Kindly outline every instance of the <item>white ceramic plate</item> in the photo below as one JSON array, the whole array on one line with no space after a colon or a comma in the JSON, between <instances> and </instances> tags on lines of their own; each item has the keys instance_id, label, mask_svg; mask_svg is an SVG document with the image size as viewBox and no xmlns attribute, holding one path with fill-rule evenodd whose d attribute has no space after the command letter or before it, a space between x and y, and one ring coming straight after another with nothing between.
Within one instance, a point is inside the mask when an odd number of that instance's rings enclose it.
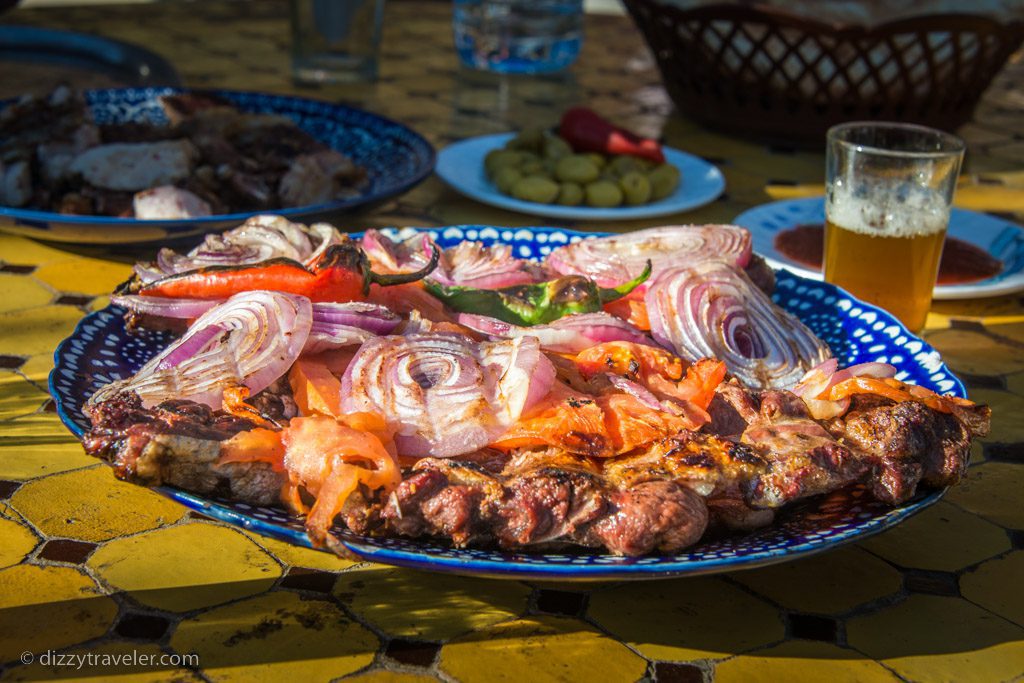
<instances>
[{"instance_id":1,"label":"white ceramic plate","mask_svg":"<svg viewBox=\"0 0 1024 683\"><path fill-rule=\"evenodd\" d=\"M969 243L984 250L1003 263L1003 270L994 277L972 283L952 285L936 285L933 295L935 299L963 299L1004 295L1024 290L1024 229L1016 224L983 213L953 208L947 235ZM803 277L822 280L822 273L795 262L775 249L774 240L778 233L798 225L824 224L824 197L787 200L762 205L746 211L735 218L734 224L747 228L751 232L754 251L760 254L774 267L787 269Z\"/></svg>"},{"instance_id":2,"label":"white ceramic plate","mask_svg":"<svg viewBox=\"0 0 1024 683\"><path fill-rule=\"evenodd\" d=\"M435 170L446 183L458 192L484 203L519 212L548 217L585 220L618 220L648 218L683 212L706 204L714 200L724 191L725 181L721 172L714 166L696 156L667 147L663 148L666 159L680 170L682 179L679 187L671 196L653 203L632 207L602 208L550 205L524 201L500 193L486 176L483 164L485 155L493 149L501 148L516 134L505 133L471 138L451 144L439 153Z\"/></svg>"}]
</instances>

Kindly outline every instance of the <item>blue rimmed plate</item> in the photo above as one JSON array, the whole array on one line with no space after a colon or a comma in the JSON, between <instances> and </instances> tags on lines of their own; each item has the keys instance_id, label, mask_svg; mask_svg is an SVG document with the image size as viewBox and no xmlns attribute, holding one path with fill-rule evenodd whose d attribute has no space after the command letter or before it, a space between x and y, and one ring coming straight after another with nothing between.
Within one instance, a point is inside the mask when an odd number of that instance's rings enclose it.
<instances>
[{"instance_id":1,"label":"blue rimmed plate","mask_svg":"<svg viewBox=\"0 0 1024 683\"><path fill-rule=\"evenodd\" d=\"M484 169L484 159L488 152L503 148L506 142L514 137L514 132L475 137L448 145L439 153L436 171L439 177L455 190L478 201L494 206L518 212L553 218L597 221L638 219L656 217L688 211L714 201L725 189L724 176L718 168L698 157L672 148L663 148L666 160L681 171L681 183L673 194L661 200L638 206L626 206L611 208L596 208L584 206L564 206L524 201L499 192L486 176Z\"/></svg>"},{"instance_id":2,"label":"blue rimmed plate","mask_svg":"<svg viewBox=\"0 0 1024 683\"><path fill-rule=\"evenodd\" d=\"M215 90L207 92L227 99L244 112L281 115L292 119L301 128L318 140L346 155L367 171L368 185L356 196L327 203L274 210L276 214L307 223L370 208L415 186L432 172L435 161L435 150L422 136L406 126L376 114L344 105L297 97L251 92ZM60 242L106 244L162 241L228 229L263 211L218 215L202 218L170 220L146 220L100 216L80 216L0 206L0 230L35 238ZM96 122L104 124L135 122L163 124L167 121L159 102L159 96L185 91L178 88L122 88L85 91L84 96Z\"/></svg>"},{"instance_id":3,"label":"blue rimmed plate","mask_svg":"<svg viewBox=\"0 0 1024 683\"><path fill-rule=\"evenodd\" d=\"M775 563L827 550L887 529L940 499L940 491L923 492L906 504L893 508L875 501L858 489L850 489L783 509L772 526L745 534L700 543L679 554L628 558L584 552L509 553L485 549L456 549L433 541L359 537L339 528L334 529L351 552L376 562L434 570L495 577L573 580L635 579L712 573ZM890 362L899 369L898 378L947 394L964 397L965 389L931 346L909 333L888 312L860 302L834 286L801 278L786 271L777 271L776 302L799 317L828 344L843 365L872 361ZM82 409L87 397L112 380L129 376L173 339L168 333L148 331L131 335L126 332L120 308L110 307L85 317L72 335L57 348L50 386L60 418L79 437L89 425ZM309 546L301 520L278 508L263 508L163 487L159 492L215 519L299 545ZM429 232L445 248L466 239L509 242L518 256L540 258L556 246L580 239L588 234L549 228L516 229L458 225Z\"/></svg>"},{"instance_id":4,"label":"blue rimmed plate","mask_svg":"<svg viewBox=\"0 0 1024 683\"><path fill-rule=\"evenodd\" d=\"M965 299L1004 295L1024 290L1024 228L1011 222L986 214L963 209L952 208L947 235L978 247L1004 264L1002 271L993 277L975 282L952 285L936 285L933 295L936 300ZM776 249L774 241L779 232L801 225L822 225L825 221L823 196L767 203L746 211L734 219L734 224L747 228L751 233L754 251L762 255L773 267L784 268L809 279L822 280L822 272L794 261Z\"/></svg>"}]
</instances>

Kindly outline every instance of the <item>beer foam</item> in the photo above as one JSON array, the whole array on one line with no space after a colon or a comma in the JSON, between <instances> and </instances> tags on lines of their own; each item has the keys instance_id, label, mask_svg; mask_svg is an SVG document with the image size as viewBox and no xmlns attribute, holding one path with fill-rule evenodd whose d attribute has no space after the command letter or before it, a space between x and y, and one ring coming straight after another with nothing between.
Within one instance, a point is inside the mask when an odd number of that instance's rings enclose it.
<instances>
[{"instance_id":1,"label":"beer foam","mask_svg":"<svg viewBox=\"0 0 1024 683\"><path fill-rule=\"evenodd\" d=\"M916 188L911 191L890 189L855 192L837 183L827 198L826 213L830 222L851 231L872 236L905 238L928 235L943 231L948 224L949 210L940 194L924 188Z\"/></svg>"}]
</instances>

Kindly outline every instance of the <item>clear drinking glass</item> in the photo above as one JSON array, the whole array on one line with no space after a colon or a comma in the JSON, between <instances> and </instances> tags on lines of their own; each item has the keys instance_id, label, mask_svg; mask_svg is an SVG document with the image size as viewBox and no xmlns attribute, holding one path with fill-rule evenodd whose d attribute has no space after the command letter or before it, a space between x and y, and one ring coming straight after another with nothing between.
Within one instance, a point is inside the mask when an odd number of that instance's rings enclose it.
<instances>
[{"instance_id":1,"label":"clear drinking glass","mask_svg":"<svg viewBox=\"0 0 1024 683\"><path fill-rule=\"evenodd\" d=\"M912 331L922 330L929 310L950 213L950 208L964 152L964 142L953 135L921 126L881 122L854 122L833 127L827 133L824 280L840 286L857 297L890 311Z\"/></svg>"},{"instance_id":2,"label":"clear drinking glass","mask_svg":"<svg viewBox=\"0 0 1024 683\"><path fill-rule=\"evenodd\" d=\"M471 68L496 72L529 74L557 72L571 65L578 57L583 37L583 0L453 0L453 25L456 50L462 63Z\"/></svg>"},{"instance_id":3,"label":"clear drinking glass","mask_svg":"<svg viewBox=\"0 0 1024 683\"><path fill-rule=\"evenodd\" d=\"M383 22L384 0L290 0L292 39L292 76L298 83L348 83L373 81L377 78L379 52Z\"/></svg>"}]
</instances>

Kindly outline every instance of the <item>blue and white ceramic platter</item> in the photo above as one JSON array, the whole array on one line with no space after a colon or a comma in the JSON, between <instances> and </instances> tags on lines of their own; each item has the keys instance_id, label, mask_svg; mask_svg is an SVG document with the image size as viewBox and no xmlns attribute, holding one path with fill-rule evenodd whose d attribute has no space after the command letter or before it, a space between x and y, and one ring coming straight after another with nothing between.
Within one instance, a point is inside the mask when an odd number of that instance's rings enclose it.
<instances>
[{"instance_id":1,"label":"blue and white ceramic platter","mask_svg":"<svg viewBox=\"0 0 1024 683\"><path fill-rule=\"evenodd\" d=\"M1002 262L1004 270L991 278L975 282L953 285L936 285L933 293L934 299L965 299L1004 295L1024 290L1024 228L1011 222L986 214L963 209L952 208L947 235L962 240L980 248ZM774 248L774 238L781 232L800 225L822 225L825 220L823 196L768 203L746 211L734 219L734 224L747 228L751 233L754 250L762 255L774 268L784 268L809 279L822 280L822 273L794 261Z\"/></svg>"},{"instance_id":2,"label":"blue and white ceramic platter","mask_svg":"<svg viewBox=\"0 0 1024 683\"><path fill-rule=\"evenodd\" d=\"M847 490L784 509L772 526L750 533L698 544L679 554L628 558L584 552L509 553L491 549L456 549L436 541L358 537L339 527L334 530L351 552L375 562L440 571L493 577L574 580L640 579L713 573L770 564L824 551L885 530L939 500L941 491L923 492L905 505L894 508L875 502L859 490ZM832 285L809 280L778 270L775 302L799 317L828 344L844 366L869 361L890 362L899 369L898 378L946 394L965 397L965 389L930 345L907 332L891 314L857 300ZM58 414L71 431L80 436L89 425L82 408L87 398L105 383L129 376L173 339L168 333L150 331L129 335L124 328L122 308L110 307L85 317L74 332L55 352L55 367L50 376L50 390L56 401ZM210 517L301 546L310 546L300 519L278 508L260 508L227 500L203 497L171 488L161 488L163 494ZM540 258L556 247L594 234L547 228L504 228L481 226L457 226L428 231L445 248L466 239L511 243L517 256Z\"/></svg>"},{"instance_id":3,"label":"blue and white ceramic platter","mask_svg":"<svg viewBox=\"0 0 1024 683\"><path fill-rule=\"evenodd\" d=\"M315 138L349 157L368 172L368 184L359 195L322 204L273 210L273 213L306 223L369 208L406 191L425 179L433 169L436 154L429 142L408 127L373 113L338 104L296 97L249 92L216 90L207 92L227 99L244 112L286 116ZM102 216L79 216L0 206L0 230L40 239L62 242L108 244L162 241L224 230L236 226L250 216L269 211L217 215L203 218L167 220L143 220ZM160 96L184 91L178 88L123 88L85 91L84 95L95 121L104 124L135 122L168 123L159 101Z\"/></svg>"},{"instance_id":4,"label":"blue and white ceramic platter","mask_svg":"<svg viewBox=\"0 0 1024 683\"><path fill-rule=\"evenodd\" d=\"M725 189L725 180L718 168L698 157L672 148L663 148L666 160L681 171L681 183L673 194L661 200L644 205L609 208L552 205L520 200L500 192L487 177L483 166L486 153L501 148L516 134L504 133L477 137L456 142L442 149L438 156L436 172L453 189L473 199L493 206L518 212L553 218L576 220L624 220L656 217L691 210L715 200Z\"/></svg>"}]
</instances>

